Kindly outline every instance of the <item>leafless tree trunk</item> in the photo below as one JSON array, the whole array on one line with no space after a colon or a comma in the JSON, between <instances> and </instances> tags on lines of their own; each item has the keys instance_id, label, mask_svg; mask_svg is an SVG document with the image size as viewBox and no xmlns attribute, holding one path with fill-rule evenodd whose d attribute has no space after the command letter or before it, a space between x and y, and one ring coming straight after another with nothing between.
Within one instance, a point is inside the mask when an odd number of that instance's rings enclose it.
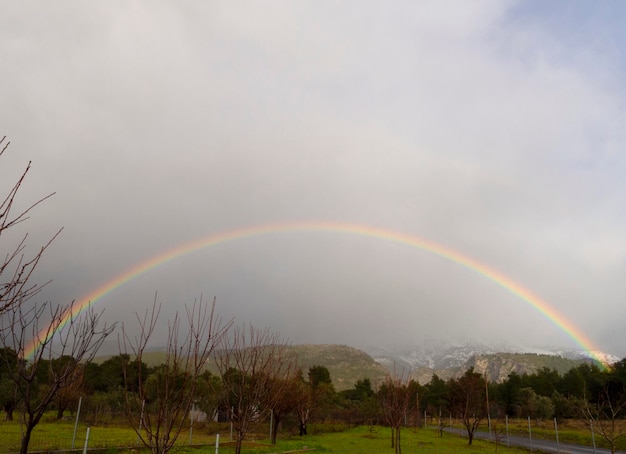
<instances>
[{"instance_id":1,"label":"leafless tree trunk","mask_svg":"<svg viewBox=\"0 0 626 454\"><path fill-rule=\"evenodd\" d=\"M10 370L9 374L16 386L19 410L23 427L22 434L21 453L26 454L32 431L59 392L70 385L71 379L79 373L87 362L92 360L101 344L115 327L105 325L99 329L101 313L97 314L90 307L81 315L77 315L78 310L72 304L64 306L47 303L26 308L23 302L8 308L0 319L0 342L3 354L2 361ZM13 363L8 354L12 351L17 354L17 361Z\"/></svg>"},{"instance_id":2,"label":"leafless tree trunk","mask_svg":"<svg viewBox=\"0 0 626 454\"><path fill-rule=\"evenodd\" d=\"M269 407L271 411L273 422L271 434L271 443L276 444L277 440L277 436L280 424L283 419L297 408L301 398L301 393L300 378L297 374L297 370L293 369L283 377L278 377L274 379L271 385L272 389L270 396L272 400L263 406Z\"/></svg>"},{"instance_id":3,"label":"leafless tree trunk","mask_svg":"<svg viewBox=\"0 0 626 454\"><path fill-rule=\"evenodd\" d=\"M452 402L452 406L459 413L461 421L465 428L468 436L468 445L472 444L474 436L486 414L485 383L482 375L475 372L470 368L463 376L456 380L450 382Z\"/></svg>"},{"instance_id":4,"label":"leafless tree trunk","mask_svg":"<svg viewBox=\"0 0 626 454\"><path fill-rule=\"evenodd\" d=\"M147 310L142 318L137 315L139 336L135 336L123 325L122 331L121 356L127 360L124 364L126 412L130 422L143 444L155 454L167 453L172 447L180 434L189 412L197 396L197 383L213 350L232 324L232 320L225 324L215 314L215 299L212 304L206 304L201 298L190 308L186 308L187 323L183 328L178 313L168 324L168 336L164 362L151 374L147 377L142 366L145 352L158 321L161 306L157 304L156 296L151 309ZM137 383L130 383L131 377L135 377Z\"/></svg>"},{"instance_id":5,"label":"leafless tree trunk","mask_svg":"<svg viewBox=\"0 0 626 454\"><path fill-rule=\"evenodd\" d=\"M302 436L308 435L307 430L308 423L316 411L325 406L330 402L331 397L335 392L332 384L324 382L320 383L316 383L311 374L312 370L320 366L311 366L308 373L309 381L305 380L302 371L298 370L297 375L297 382L299 390L299 398L295 409L299 422L299 435Z\"/></svg>"},{"instance_id":6,"label":"leafless tree trunk","mask_svg":"<svg viewBox=\"0 0 626 454\"><path fill-rule=\"evenodd\" d=\"M84 368L76 369L74 373L68 380L68 385L60 390L55 397L54 402L57 414L56 419L60 421L63 417L65 411L77 405L82 394L84 394L84 383L83 376Z\"/></svg>"},{"instance_id":7,"label":"leafless tree trunk","mask_svg":"<svg viewBox=\"0 0 626 454\"><path fill-rule=\"evenodd\" d=\"M302 371L298 370L296 374L296 382L299 389L299 398L296 407L296 413L298 417L299 425L299 435L302 436L308 435L307 431L307 427L310 415L315 403L313 390L309 382L305 381Z\"/></svg>"},{"instance_id":8,"label":"leafless tree trunk","mask_svg":"<svg viewBox=\"0 0 626 454\"><path fill-rule=\"evenodd\" d=\"M410 397L409 378L405 379L401 377L388 376L382 384L379 390L379 398L385 419L391 428L392 434L391 445L395 450L396 454L401 454L401 448L400 437L402 424L408 412Z\"/></svg>"},{"instance_id":9,"label":"leafless tree trunk","mask_svg":"<svg viewBox=\"0 0 626 454\"><path fill-rule=\"evenodd\" d=\"M280 339L278 333L272 333L268 329L260 330L249 324L249 328L235 327L232 336L225 336L216 356L216 363L222 377L224 390L223 405L228 411L229 417L237 434L235 454L240 454L243 440L250 427L250 424L272 408L273 404L280 396L274 389L272 385L277 379L289 377L294 370L295 364L294 357L287 352L287 344Z\"/></svg>"}]
</instances>

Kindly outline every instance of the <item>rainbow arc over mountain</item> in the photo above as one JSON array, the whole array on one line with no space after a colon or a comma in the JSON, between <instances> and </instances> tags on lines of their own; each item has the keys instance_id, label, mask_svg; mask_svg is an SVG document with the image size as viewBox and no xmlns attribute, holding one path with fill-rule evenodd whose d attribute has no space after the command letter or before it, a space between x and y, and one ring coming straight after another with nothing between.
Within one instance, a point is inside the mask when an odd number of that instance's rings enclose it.
<instances>
[{"instance_id":1,"label":"rainbow arc over mountain","mask_svg":"<svg viewBox=\"0 0 626 454\"><path fill-rule=\"evenodd\" d=\"M475 259L437 243L415 236L381 228L358 224L334 222L306 221L256 225L209 235L162 252L128 269L75 302L73 314L74 317L87 307L102 300L115 290L138 276L148 272L165 263L195 251L224 243L252 237L293 232L327 232L333 234L355 235L408 246L439 256L471 270L505 289L518 297L549 320L564 332L592 358L603 364L603 359L596 354L599 350L585 334L579 330L545 301L504 274ZM54 332L47 333L47 329L42 330L37 338L41 340L47 340L66 325L71 318L69 313L66 318L59 323ZM24 350L24 358L30 359L41 344L33 341Z\"/></svg>"}]
</instances>

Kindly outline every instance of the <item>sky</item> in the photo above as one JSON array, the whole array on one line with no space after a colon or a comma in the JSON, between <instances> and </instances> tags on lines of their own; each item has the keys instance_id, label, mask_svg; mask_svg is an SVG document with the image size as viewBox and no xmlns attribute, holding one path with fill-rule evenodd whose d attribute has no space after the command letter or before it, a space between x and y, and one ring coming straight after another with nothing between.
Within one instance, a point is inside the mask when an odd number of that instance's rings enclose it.
<instances>
[{"instance_id":1,"label":"sky","mask_svg":"<svg viewBox=\"0 0 626 454\"><path fill-rule=\"evenodd\" d=\"M575 340L527 301L477 271L432 252L388 239L313 228L314 223L358 225L432 242L496 271L538 297L601 351L626 357L623 326L626 315L626 127L626 39L624 2L474 0L470 1L226 1L4 2L0 8L0 54L2 58L0 124L11 145L0 161L0 194L5 192L30 160L33 164L18 201L22 206L55 191L20 227L32 252L63 226L38 268L36 279L53 281L39 297L59 304L82 299L142 263L203 238L266 225L305 224L312 228L238 237L190 252L140 274L93 302L107 320L131 322L157 299L163 307L159 329L164 333L168 318L199 298L217 299L217 312L224 318L271 328L293 343L340 343L358 347L402 345L435 339L464 338L525 345L577 348ZM8 251L10 238L3 237L1 253Z\"/></svg>"}]
</instances>

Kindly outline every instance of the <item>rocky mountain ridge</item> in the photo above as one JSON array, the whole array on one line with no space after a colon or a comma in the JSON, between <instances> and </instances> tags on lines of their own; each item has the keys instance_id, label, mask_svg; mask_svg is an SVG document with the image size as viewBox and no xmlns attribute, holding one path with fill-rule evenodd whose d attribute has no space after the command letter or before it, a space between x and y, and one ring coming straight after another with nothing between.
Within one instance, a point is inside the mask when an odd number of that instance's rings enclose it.
<instances>
[{"instance_id":1,"label":"rocky mountain ridge","mask_svg":"<svg viewBox=\"0 0 626 454\"><path fill-rule=\"evenodd\" d=\"M489 381L500 382L508 377L511 372L522 374L535 372L545 367L562 373L585 362L595 361L588 352L559 349L529 349L507 345L497 345L474 342L443 342L429 341L417 345L393 349L385 349L378 347L360 349L344 345L330 344L306 344L292 345L291 349L298 358L299 365L305 373L308 368L315 365L328 367L335 389L339 391L352 388L359 379L369 378L375 386L381 383L387 374L410 374L412 378L423 384L428 383L434 374L445 380L458 377L471 367L478 373L486 373ZM150 367L164 362L165 346L146 353L143 358ZM608 354L594 353L594 358L601 358L610 364L620 359ZM94 360L101 363L111 355L103 355ZM217 372L215 365L210 362L208 368L213 372Z\"/></svg>"},{"instance_id":2,"label":"rocky mountain ridge","mask_svg":"<svg viewBox=\"0 0 626 454\"><path fill-rule=\"evenodd\" d=\"M562 373L584 362L594 362L599 360L610 365L620 359L604 352L589 352L571 349L553 348L531 348L505 344L489 344L472 341L455 342L437 341L428 341L415 345L393 349L369 348L365 350L378 362L391 371L410 371L412 377L423 384L429 382L434 373L443 379L458 377L472 366L476 372L485 373L490 381L501 382L512 372L520 374L536 372L544 366Z\"/></svg>"}]
</instances>

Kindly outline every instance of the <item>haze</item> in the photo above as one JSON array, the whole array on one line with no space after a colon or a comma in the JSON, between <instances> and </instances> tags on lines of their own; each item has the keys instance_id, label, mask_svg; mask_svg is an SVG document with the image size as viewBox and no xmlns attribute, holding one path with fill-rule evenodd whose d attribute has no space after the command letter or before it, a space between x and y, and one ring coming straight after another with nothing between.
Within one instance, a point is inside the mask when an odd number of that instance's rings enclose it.
<instances>
[{"instance_id":1,"label":"haze","mask_svg":"<svg viewBox=\"0 0 626 454\"><path fill-rule=\"evenodd\" d=\"M20 204L57 191L23 226L34 249L61 227L65 229L38 267L39 280L54 279L41 297L59 303L79 300L136 265L187 242L224 232L266 224L319 221L375 227L436 242L495 269L536 294L602 350L623 357L626 284L626 163L625 154L626 6L623 2L517 1L351 1L226 1L200 2L4 2L0 19L2 70L0 125L12 143L0 167L1 190L12 183L30 159L34 167L21 193ZM378 239L330 232L308 231L253 236L208 247L163 264L112 291L95 303L110 320L127 320L150 305L156 291L164 307L163 320L198 297L216 298L220 315L276 330L293 343L344 343L354 346L403 344L433 338L468 337L526 345L578 346L570 336L528 303L478 273L426 251Z\"/></svg>"}]
</instances>

